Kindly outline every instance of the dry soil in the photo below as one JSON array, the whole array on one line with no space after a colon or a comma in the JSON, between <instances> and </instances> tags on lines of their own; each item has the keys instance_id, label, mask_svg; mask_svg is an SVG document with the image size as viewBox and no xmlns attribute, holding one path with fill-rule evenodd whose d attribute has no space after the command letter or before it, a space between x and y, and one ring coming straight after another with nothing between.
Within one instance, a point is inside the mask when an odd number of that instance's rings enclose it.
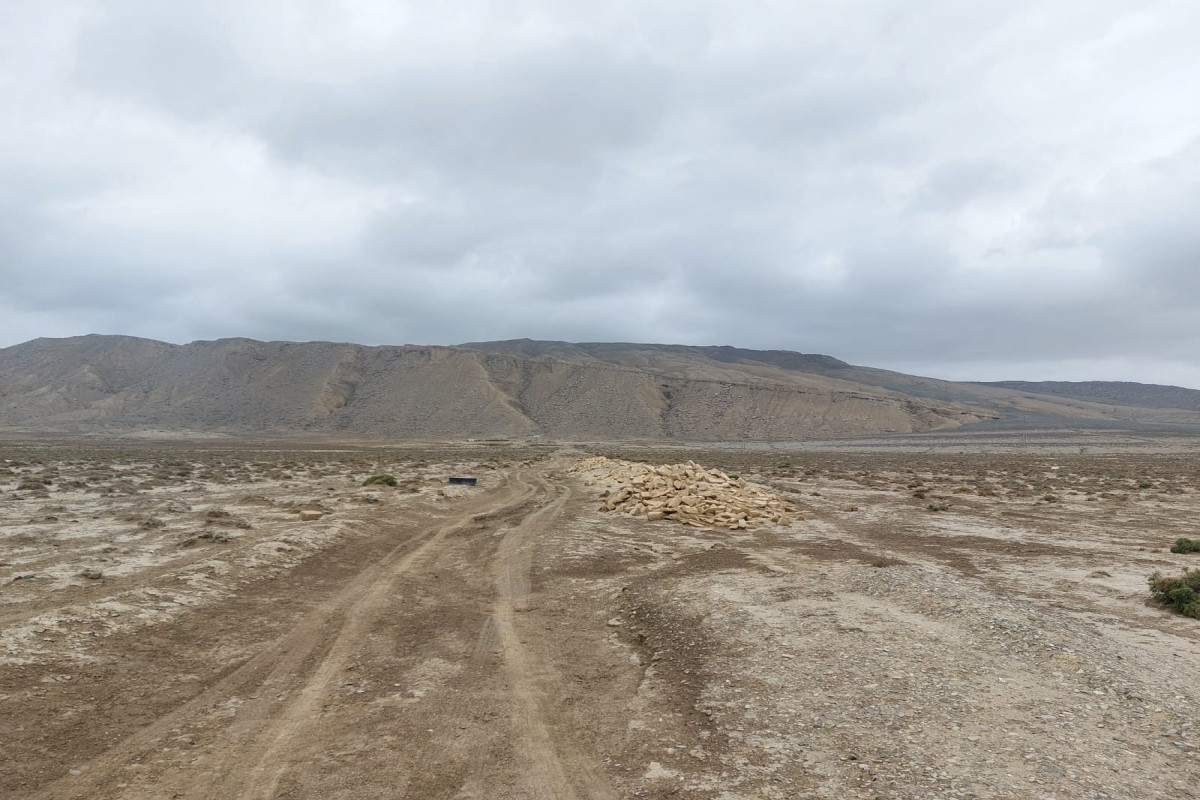
<instances>
[{"instance_id":1,"label":"dry soil","mask_svg":"<svg viewBox=\"0 0 1200 800\"><path fill-rule=\"evenodd\" d=\"M591 452L549 449L241 450L163 445L134 447L0 446L0 797L9 798L877 798L1184 798L1200 796L1196 711L1200 690L1200 624L1149 602L1146 576L1200 565L1200 557L1168 553L1175 537L1197 535L1200 469L1190 454L869 453L630 450L605 454L663 464L692 460L780 498L796 515L744 529L695 526L601 510L603 487L571 468ZM478 487L447 486L447 475L478 475ZM361 484L380 472L395 475L398 486Z\"/></svg>"}]
</instances>

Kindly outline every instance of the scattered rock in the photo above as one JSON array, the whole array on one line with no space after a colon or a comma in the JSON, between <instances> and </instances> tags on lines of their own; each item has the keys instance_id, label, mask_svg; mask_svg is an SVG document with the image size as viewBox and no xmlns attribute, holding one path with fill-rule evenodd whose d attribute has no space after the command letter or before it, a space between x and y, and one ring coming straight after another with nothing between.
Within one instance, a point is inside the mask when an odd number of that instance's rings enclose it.
<instances>
[{"instance_id":1,"label":"scattered rock","mask_svg":"<svg viewBox=\"0 0 1200 800\"><path fill-rule=\"evenodd\" d=\"M678 775L677 771L670 769L664 767L660 762L652 761L643 776L644 779L649 780L674 778Z\"/></svg>"},{"instance_id":2,"label":"scattered rock","mask_svg":"<svg viewBox=\"0 0 1200 800\"><path fill-rule=\"evenodd\" d=\"M224 543L230 541L232 537L227 533L221 530L206 530L201 533L186 538L178 544L182 547L189 547L197 544L203 542Z\"/></svg>"},{"instance_id":3,"label":"scattered rock","mask_svg":"<svg viewBox=\"0 0 1200 800\"><path fill-rule=\"evenodd\" d=\"M211 509L205 513L204 517L206 526L216 526L229 527L248 530L253 527L248 520L235 516L229 512L222 509Z\"/></svg>"},{"instance_id":4,"label":"scattered rock","mask_svg":"<svg viewBox=\"0 0 1200 800\"><path fill-rule=\"evenodd\" d=\"M86 568L79 573L79 576L91 580L98 580L104 578L103 573L101 570L94 568Z\"/></svg>"},{"instance_id":5,"label":"scattered rock","mask_svg":"<svg viewBox=\"0 0 1200 800\"><path fill-rule=\"evenodd\" d=\"M788 525L793 510L777 496L717 470L709 470L692 462L670 465L654 466L599 457L582 460L573 468L573 472L586 474L595 485L607 487L602 491L602 511L619 510L651 520L670 519L694 526L721 525L731 529L747 529L752 523Z\"/></svg>"}]
</instances>

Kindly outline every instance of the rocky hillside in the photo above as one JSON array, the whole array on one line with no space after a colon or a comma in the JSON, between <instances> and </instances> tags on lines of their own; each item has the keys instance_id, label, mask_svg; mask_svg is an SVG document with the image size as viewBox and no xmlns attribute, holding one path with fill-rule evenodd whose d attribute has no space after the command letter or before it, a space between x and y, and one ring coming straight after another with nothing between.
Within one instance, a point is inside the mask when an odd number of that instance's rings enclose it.
<instances>
[{"instance_id":1,"label":"rocky hillside","mask_svg":"<svg viewBox=\"0 0 1200 800\"><path fill-rule=\"evenodd\" d=\"M1200 411L1200 391L1176 386L1122 382L1106 382L1096 381L1074 382L1048 381L1035 382L1021 381L984 382L977 385L1053 396L1103 404L1163 409L1184 409Z\"/></svg>"},{"instance_id":2,"label":"rocky hillside","mask_svg":"<svg viewBox=\"0 0 1200 800\"><path fill-rule=\"evenodd\" d=\"M1192 427L1200 425L1200 390L1122 382L1050 383L1017 382L989 383L954 382L853 365L829 356L775 350L761 351L723 346L703 347L676 345L610 343L574 343L521 340L463 345L493 352L587 359L681 375L719 372L808 381L823 378L872 391L970 408L983 418L999 418L1008 428L1058 426L1065 427L1166 425Z\"/></svg>"},{"instance_id":3,"label":"rocky hillside","mask_svg":"<svg viewBox=\"0 0 1200 800\"><path fill-rule=\"evenodd\" d=\"M1124 389L1121 398L1162 400L1150 407L1099 402L1081 396L1030 391L1017 387L956 383L855 366L828 356L734 348L644 344L517 341L478 343L456 346L369 346L321 342L293 343L230 339L176 345L132 337L94 336L37 340L0 350L0 431L15 432L304 435L351 438L436 439L545 437L574 440L636 439L690 441L785 440L911 433L997 420L1076 424L1084 420L1200 425L1197 405L1169 406L1167 393Z\"/></svg>"},{"instance_id":4,"label":"rocky hillside","mask_svg":"<svg viewBox=\"0 0 1200 800\"><path fill-rule=\"evenodd\" d=\"M764 360L739 362L733 349L541 343L433 347L271 342L231 339L177 345L120 336L86 336L66 339L40 339L0 350L0 429L9 431L239 433L375 436L393 439L526 437L536 435L565 439L772 440L902 433L957 426L993 417L993 412L951 401L925 399L796 369L810 363L842 364L834 359L792 353L783 367Z\"/></svg>"}]
</instances>

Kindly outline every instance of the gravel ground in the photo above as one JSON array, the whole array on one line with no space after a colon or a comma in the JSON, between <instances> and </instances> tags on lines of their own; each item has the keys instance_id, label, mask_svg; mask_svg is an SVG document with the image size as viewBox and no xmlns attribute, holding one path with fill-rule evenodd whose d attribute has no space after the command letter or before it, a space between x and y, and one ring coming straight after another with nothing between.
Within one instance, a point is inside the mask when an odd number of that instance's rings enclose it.
<instances>
[{"instance_id":1,"label":"gravel ground","mask_svg":"<svg viewBox=\"0 0 1200 800\"><path fill-rule=\"evenodd\" d=\"M1200 566L1200 556L1167 552L1175 537L1196 535L1200 474L1190 453L1042 454L696 450L624 452L652 463L694 462L730 474L798 509L783 525L698 527L599 510L603 487L570 470L582 452L535 458L528 452L220 452L162 449L1 452L0 483L0 714L16 723L0 727L0 798L314 797L329 798L749 798L1200 798L1196 709L1200 700L1200 624L1150 602L1146 576ZM447 488L444 476L465 470L480 477L478 488ZM398 487L362 486L375 472L395 472Z\"/></svg>"}]
</instances>

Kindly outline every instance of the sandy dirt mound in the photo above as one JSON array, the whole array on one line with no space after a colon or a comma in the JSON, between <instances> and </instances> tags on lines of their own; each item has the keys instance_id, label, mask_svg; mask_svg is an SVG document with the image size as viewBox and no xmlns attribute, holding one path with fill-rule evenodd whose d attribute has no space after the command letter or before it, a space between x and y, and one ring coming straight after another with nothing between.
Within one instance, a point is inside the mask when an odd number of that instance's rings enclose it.
<instances>
[{"instance_id":1,"label":"sandy dirt mound","mask_svg":"<svg viewBox=\"0 0 1200 800\"><path fill-rule=\"evenodd\" d=\"M580 462L573 469L591 483L602 487L603 511L619 510L651 520L671 519L696 527L719 525L735 530L762 524L789 525L795 509L776 495L752 486L740 478L717 470L710 470L692 462L655 466L597 456Z\"/></svg>"}]
</instances>

